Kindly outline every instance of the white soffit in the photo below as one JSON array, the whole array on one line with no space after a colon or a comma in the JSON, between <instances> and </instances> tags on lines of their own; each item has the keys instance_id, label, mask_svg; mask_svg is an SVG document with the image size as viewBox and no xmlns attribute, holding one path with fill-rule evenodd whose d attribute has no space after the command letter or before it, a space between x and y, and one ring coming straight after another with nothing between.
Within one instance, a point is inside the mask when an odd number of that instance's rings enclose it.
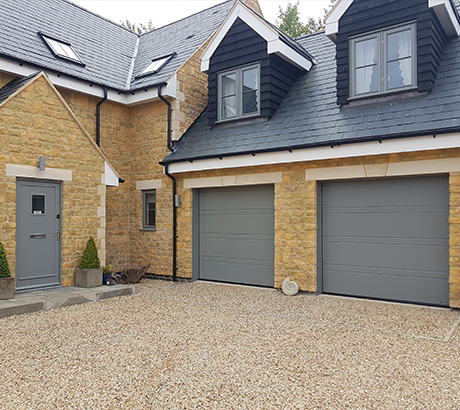
<instances>
[{"instance_id":1,"label":"white soffit","mask_svg":"<svg viewBox=\"0 0 460 410\"><path fill-rule=\"evenodd\" d=\"M41 69L8 59L4 57L0 57L0 71L15 75L23 76L27 76L40 71L44 71L52 83L56 86L79 92L93 96L103 98L104 94L103 87L99 85L91 85L86 81L75 79L68 77L63 74L58 74ZM158 89L155 87L146 90L141 89L132 94L121 94L117 91L109 89L107 96L108 100L126 105L138 105L158 98ZM168 81L167 85L162 87L162 95L176 98L177 84L177 76L175 73Z\"/></svg>"},{"instance_id":2,"label":"white soffit","mask_svg":"<svg viewBox=\"0 0 460 410\"><path fill-rule=\"evenodd\" d=\"M206 49L202 57L201 64L201 71L205 72L209 70L210 59L238 17L242 20L267 41L267 53L270 54L274 53L301 69L308 71L312 67L312 62L300 54L283 42L280 38L280 34L274 29L269 26L257 15L241 3L237 2L232 10L227 17Z\"/></svg>"},{"instance_id":3,"label":"white soffit","mask_svg":"<svg viewBox=\"0 0 460 410\"><path fill-rule=\"evenodd\" d=\"M418 137L384 140L380 143L379 141L375 141L359 143L351 143L333 147L327 146L294 150L290 153L288 150L275 152L235 156L199 160L170 163L168 169L171 174L176 173L246 167L251 166L273 165L277 164L345 158L408 152L416 152L439 149L460 148L460 133L451 134L437 135L434 139L433 135Z\"/></svg>"},{"instance_id":4,"label":"white soffit","mask_svg":"<svg viewBox=\"0 0 460 410\"><path fill-rule=\"evenodd\" d=\"M110 165L106 162L105 163L105 185L108 186L119 186L119 179L117 175L115 173Z\"/></svg>"},{"instance_id":5,"label":"white soffit","mask_svg":"<svg viewBox=\"0 0 460 410\"><path fill-rule=\"evenodd\" d=\"M448 36L460 36L460 25L450 0L428 0L428 6L434 10ZM325 24L326 25L325 32L328 37L332 40L335 40L337 34L339 29L339 20L353 2L353 0L338 0L337 4L326 19Z\"/></svg>"},{"instance_id":6,"label":"white soffit","mask_svg":"<svg viewBox=\"0 0 460 410\"><path fill-rule=\"evenodd\" d=\"M460 36L460 25L455 12L453 8L450 0L429 0L429 7L434 10L442 25L448 36Z\"/></svg>"}]
</instances>

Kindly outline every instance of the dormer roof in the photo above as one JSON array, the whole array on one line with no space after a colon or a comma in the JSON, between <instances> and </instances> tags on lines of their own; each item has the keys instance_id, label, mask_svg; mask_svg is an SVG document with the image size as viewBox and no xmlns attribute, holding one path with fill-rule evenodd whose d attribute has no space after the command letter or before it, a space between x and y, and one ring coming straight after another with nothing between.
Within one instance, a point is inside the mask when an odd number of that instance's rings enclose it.
<instances>
[{"instance_id":1,"label":"dormer roof","mask_svg":"<svg viewBox=\"0 0 460 410\"><path fill-rule=\"evenodd\" d=\"M207 47L203 55L201 62L201 69L204 73L209 70L210 62L212 56L235 22L239 18L263 38L267 41L267 54L276 54L296 67L302 70L309 71L314 62L313 58L302 46L291 39L283 33L277 28L238 0L235 4Z\"/></svg>"},{"instance_id":2,"label":"dormer roof","mask_svg":"<svg viewBox=\"0 0 460 410\"><path fill-rule=\"evenodd\" d=\"M444 30L448 36L460 36L460 20L459 15L451 0L427 0L428 6L434 10ZM326 18L326 26L325 31L327 36L334 41L339 30L339 21L354 1L355 0L337 0L337 1L330 13Z\"/></svg>"}]
</instances>

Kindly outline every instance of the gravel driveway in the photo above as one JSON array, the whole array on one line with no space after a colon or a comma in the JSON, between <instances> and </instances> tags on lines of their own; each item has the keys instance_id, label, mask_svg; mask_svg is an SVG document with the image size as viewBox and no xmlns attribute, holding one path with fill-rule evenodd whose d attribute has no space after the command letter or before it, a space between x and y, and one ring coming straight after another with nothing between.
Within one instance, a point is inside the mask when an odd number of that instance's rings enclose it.
<instances>
[{"instance_id":1,"label":"gravel driveway","mask_svg":"<svg viewBox=\"0 0 460 410\"><path fill-rule=\"evenodd\" d=\"M146 280L139 285L139 294L58 309L0 319L0 409L325 409L460 409L460 344L459 311L305 294L289 297L276 290L203 283L176 283Z\"/></svg>"}]
</instances>

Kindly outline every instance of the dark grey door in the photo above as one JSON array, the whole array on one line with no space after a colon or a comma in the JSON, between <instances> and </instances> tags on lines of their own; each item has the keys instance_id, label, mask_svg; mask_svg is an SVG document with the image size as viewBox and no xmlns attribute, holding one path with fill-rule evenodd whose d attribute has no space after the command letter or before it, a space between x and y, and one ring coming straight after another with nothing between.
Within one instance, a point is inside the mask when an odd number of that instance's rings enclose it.
<instances>
[{"instance_id":1,"label":"dark grey door","mask_svg":"<svg viewBox=\"0 0 460 410\"><path fill-rule=\"evenodd\" d=\"M324 183L322 188L323 276L323 291L328 293L359 296L436 305L448 305L449 293L448 279L449 275L449 189L447 176L397 178Z\"/></svg>"},{"instance_id":2,"label":"dark grey door","mask_svg":"<svg viewBox=\"0 0 460 410\"><path fill-rule=\"evenodd\" d=\"M198 218L199 242L199 279L245 284L268 286L272 287L274 283L274 189L271 185L267 186L228 188L202 189L199 193L199 214Z\"/></svg>"},{"instance_id":3,"label":"dark grey door","mask_svg":"<svg viewBox=\"0 0 460 410\"><path fill-rule=\"evenodd\" d=\"M20 290L57 285L60 285L60 258L61 254L60 237L60 201L61 197L60 188L60 183L51 182L17 180L17 230L16 237L17 247L16 288Z\"/></svg>"}]
</instances>

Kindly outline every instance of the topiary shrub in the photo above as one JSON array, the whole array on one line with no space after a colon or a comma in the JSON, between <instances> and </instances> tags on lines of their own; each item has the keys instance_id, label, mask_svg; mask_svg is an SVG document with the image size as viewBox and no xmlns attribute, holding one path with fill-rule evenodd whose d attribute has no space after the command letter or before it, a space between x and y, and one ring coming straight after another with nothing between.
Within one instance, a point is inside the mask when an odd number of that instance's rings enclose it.
<instances>
[{"instance_id":1,"label":"topiary shrub","mask_svg":"<svg viewBox=\"0 0 460 410\"><path fill-rule=\"evenodd\" d=\"M80 262L79 267L81 269L98 269L101 267L97 249L93 237L90 237L87 243Z\"/></svg>"},{"instance_id":2,"label":"topiary shrub","mask_svg":"<svg viewBox=\"0 0 460 410\"><path fill-rule=\"evenodd\" d=\"M7 258L6 252L4 247L2 243L0 241L0 278L6 278L11 277L11 275Z\"/></svg>"}]
</instances>

